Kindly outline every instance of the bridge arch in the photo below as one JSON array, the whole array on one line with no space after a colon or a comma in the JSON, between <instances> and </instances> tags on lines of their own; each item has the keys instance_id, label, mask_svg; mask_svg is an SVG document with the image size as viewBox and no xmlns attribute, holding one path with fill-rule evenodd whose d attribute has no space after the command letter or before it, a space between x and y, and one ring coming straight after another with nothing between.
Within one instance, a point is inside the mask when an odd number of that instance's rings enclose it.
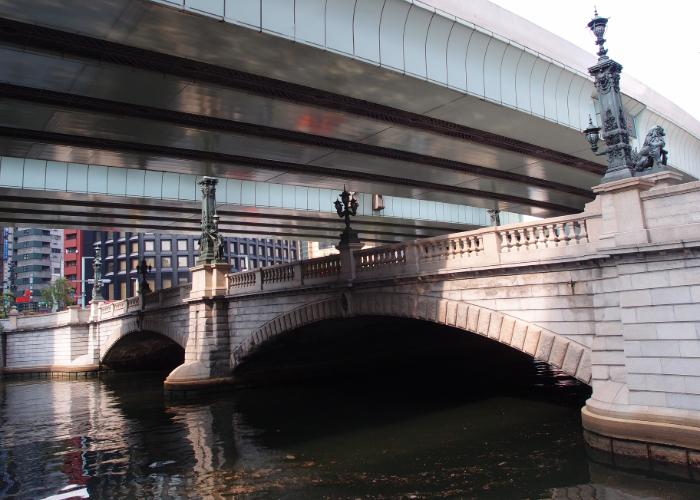
<instances>
[{"instance_id":1,"label":"bridge arch","mask_svg":"<svg viewBox=\"0 0 700 500\"><path fill-rule=\"evenodd\" d=\"M383 293L379 292L352 294L346 292L339 296L303 305L277 316L254 331L242 342L234 347L231 362L233 368L244 361L251 353L275 337L303 326L325 320L363 316L379 316L409 318L431 322L452 327L485 337L527 354L533 358L547 363L590 386L591 381L590 348L564 336L509 315L464 301L444 299L439 297L410 293Z\"/></svg>"},{"instance_id":2,"label":"bridge arch","mask_svg":"<svg viewBox=\"0 0 700 500\"><path fill-rule=\"evenodd\" d=\"M122 343L125 339L133 337L133 340L137 340L136 336L147 334L149 339L155 335L167 340L181 348L184 352L186 345L187 339L186 335L183 335L181 329L172 328L167 324L163 322L161 316L150 316L148 315L141 318L133 317L125 318L116 320L112 326L112 331L101 344L100 349L100 364L107 362L115 347Z\"/></svg>"}]
</instances>

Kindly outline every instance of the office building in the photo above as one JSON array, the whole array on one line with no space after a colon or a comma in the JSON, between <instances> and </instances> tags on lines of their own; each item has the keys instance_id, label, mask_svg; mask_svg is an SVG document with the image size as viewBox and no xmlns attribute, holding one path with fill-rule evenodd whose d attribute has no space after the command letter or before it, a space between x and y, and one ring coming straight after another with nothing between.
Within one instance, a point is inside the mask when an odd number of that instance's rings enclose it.
<instances>
[{"instance_id":1,"label":"office building","mask_svg":"<svg viewBox=\"0 0 700 500\"><path fill-rule=\"evenodd\" d=\"M194 266L199 252L199 235L183 235L119 232L101 232L96 234L96 241L100 242L102 258L102 275L106 281L103 287L103 295L105 299L114 300L135 296L137 291L138 266L143 259L150 269L146 277L151 290L173 287L189 282L191 278L189 268ZM227 262L231 264L232 271L253 269L300 259L300 242L265 238L240 238L230 237L224 239L225 244L224 253Z\"/></svg>"}]
</instances>

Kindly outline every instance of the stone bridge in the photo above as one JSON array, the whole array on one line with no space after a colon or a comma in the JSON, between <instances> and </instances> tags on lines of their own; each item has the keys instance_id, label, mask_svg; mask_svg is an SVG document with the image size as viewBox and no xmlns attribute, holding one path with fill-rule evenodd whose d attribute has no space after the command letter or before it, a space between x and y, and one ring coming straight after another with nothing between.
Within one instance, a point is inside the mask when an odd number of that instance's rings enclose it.
<instances>
[{"instance_id":1,"label":"stone bridge","mask_svg":"<svg viewBox=\"0 0 700 500\"><path fill-rule=\"evenodd\" d=\"M193 284L109 304L93 303L89 312L73 310L39 319L15 317L6 322L2 345L4 371L94 371L140 351L133 348L143 341L153 350L177 343L184 351L184 363L171 372L165 382L166 389L175 393L236 382L236 368L275 338L323 320L367 316L411 318L449 326L500 343L545 362L592 387L592 396L582 411L588 443L612 454L647 458L698 467L700 455L700 182L679 183L680 176L668 172L608 183L594 188L598 196L581 214L466 232L233 274L224 265L201 265L193 268Z\"/></svg>"}]
</instances>

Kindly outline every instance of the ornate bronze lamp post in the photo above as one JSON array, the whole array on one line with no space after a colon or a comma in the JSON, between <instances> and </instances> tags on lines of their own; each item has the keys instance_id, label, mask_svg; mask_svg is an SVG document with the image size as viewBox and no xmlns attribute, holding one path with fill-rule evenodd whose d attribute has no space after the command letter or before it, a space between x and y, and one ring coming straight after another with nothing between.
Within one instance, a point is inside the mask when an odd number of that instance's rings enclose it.
<instances>
[{"instance_id":1,"label":"ornate bronze lamp post","mask_svg":"<svg viewBox=\"0 0 700 500\"><path fill-rule=\"evenodd\" d=\"M666 155L663 129L658 126L653 128L646 137L643 147L639 152L632 150L619 86L622 65L606 56L608 51L604 47L608 18L599 16L596 9L593 19L587 25L596 37L596 43L599 47L597 64L589 68L589 73L594 77L599 99L603 124L603 132L602 137L606 144L606 150L598 153L598 144L601 128L594 125L589 116L589 127L583 131L594 153L599 156L607 155L608 166L602 182L608 182L634 176L637 172L651 173L647 171L657 166L660 171L666 163Z\"/></svg>"},{"instance_id":2,"label":"ornate bronze lamp post","mask_svg":"<svg viewBox=\"0 0 700 500\"><path fill-rule=\"evenodd\" d=\"M103 300L102 285L103 284L102 279L101 269L102 264L101 257L101 246L99 242L95 242L94 245L95 256L93 260L93 274L94 278L93 283L92 297L92 301Z\"/></svg>"},{"instance_id":3,"label":"ornate bronze lamp post","mask_svg":"<svg viewBox=\"0 0 700 500\"><path fill-rule=\"evenodd\" d=\"M139 295L143 296L144 295L151 292L150 286L147 280L147 274L152 271L152 266L146 264L146 258L142 258L141 262L136 268L138 276L139 284Z\"/></svg>"},{"instance_id":4,"label":"ornate bronze lamp post","mask_svg":"<svg viewBox=\"0 0 700 500\"><path fill-rule=\"evenodd\" d=\"M200 185L202 193L202 211L201 224L200 253L197 259L197 264L212 263L221 263L225 262L223 241L219 233L218 227L219 217L216 213L216 187L218 180L212 177L204 177L197 183Z\"/></svg>"},{"instance_id":5,"label":"ornate bronze lamp post","mask_svg":"<svg viewBox=\"0 0 700 500\"><path fill-rule=\"evenodd\" d=\"M354 195L347 191L344 186L344 190L340 195L340 199L335 200L334 205L339 217L344 219L345 225L344 231L340 235L340 241L339 246L346 246L351 243L360 243L359 237L357 232L351 229L350 224L350 217L356 215L359 204Z\"/></svg>"}]
</instances>

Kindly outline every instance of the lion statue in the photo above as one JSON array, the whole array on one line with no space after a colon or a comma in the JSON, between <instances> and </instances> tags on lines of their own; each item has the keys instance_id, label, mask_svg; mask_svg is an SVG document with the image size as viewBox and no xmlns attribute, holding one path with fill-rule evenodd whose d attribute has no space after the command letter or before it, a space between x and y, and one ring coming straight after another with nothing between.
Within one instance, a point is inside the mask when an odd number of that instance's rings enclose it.
<instances>
[{"instance_id":1,"label":"lion statue","mask_svg":"<svg viewBox=\"0 0 700 500\"><path fill-rule=\"evenodd\" d=\"M638 153L636 150L632 152L632 157L636 171L641 171L649 169L654 166L667 165L667 159L668 151L664 149L665 145L665 132L661 126L656 126L649 131L641 148Z\"/></svg>"}]
</instances>

